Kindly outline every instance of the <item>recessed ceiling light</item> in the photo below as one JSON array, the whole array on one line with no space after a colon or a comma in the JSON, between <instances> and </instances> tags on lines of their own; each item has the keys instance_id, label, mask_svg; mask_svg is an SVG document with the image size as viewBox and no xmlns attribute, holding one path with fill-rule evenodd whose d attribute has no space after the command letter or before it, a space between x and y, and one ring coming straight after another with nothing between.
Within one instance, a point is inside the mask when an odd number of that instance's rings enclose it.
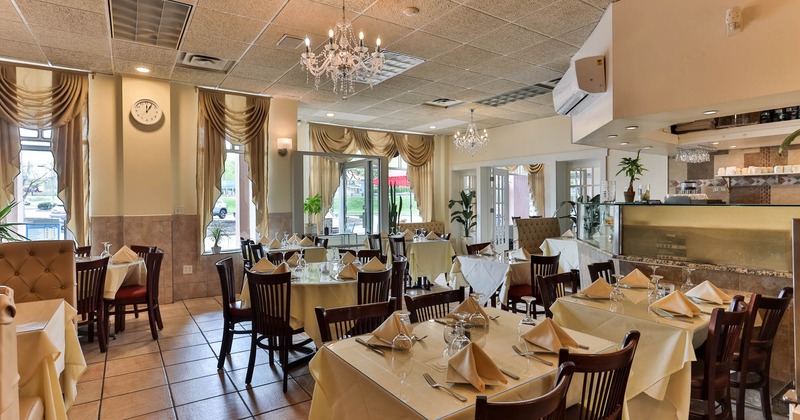
<instances>
[{"instance_id":1,"label":"recessed ceiling light","mask_svg":"<svg viewBox=\"0 0 800 420\"><path fill-rule=\"evenodd\" d=\"M638 128L638 126L632 125L630 126L629 126L624 127L628 130L634 130Z\"/></svg>"},{"instance_id":2,"label":"recessed ceiling light","mask_svg":"<svg viewBox=\"0 0 800 420\"><path fill-rule=\"evenodd\" d=\"M336 114L330 112L325 115L328 117L334 117L335 115Z\"/></svg>"},{"instance_id":3,"label":"recessed ceiling light","mask_svg":"<svg viewBox=\"0 0 800 420\"><path fill-rule=\"evenodd\" d=\"M428 127L430 128L428 129L434 129L438 128L434 125L432 125Z\"/></svg>"},{"instance_id":4,"label":"recessed ceiling light","mask_svg":"<svg viewBox=\"0 0 800 420\"><path fill-rule=\"evenodd\" d=\"M736 148L737 146L736 145L732 145L732 146L729 147L731 148Z\"/></svg>"},{"instance_id":5,"label":"recessed ceiling light","mask_svg":"<svg viewBox=\"0 0 800 420\"><path fill-rule=\"evenodd\" d=\"M629 142L621 142L619 143L621 146L625 146L629 144Z\"/></svg>"},{"instance_id":6,"label":"recessed ceiling light","mask_svg":"<svg viewBox=\"0 0 800 420\"><path fill-rule=\"evenodd\" d=\"M712 145L718 145L721 143L719 142L712 142Z\"/></svg>"},{"instance_id":7,"label":"recessed ceiling light","mask_svg":"<svg viewBox=\"0 0 800 420\"><path fill-rule=\"evenodd\" d=\"M609 138L615 138L619 136L615 134L614 134L610 134L606 137Z\"/></svg>"},{"instance_id":8,"label":"recessed ceiling light","mask_svg":"<svg viewBox=\"0 0 800 420\"><path fill-rule=\"evenodd\" d=\"M138 72L143 73L149 73L151 70L149 68L145 67L137 67L134 69Z\"/></svg>"},{"instance_id":9,"label":"recessed ceiling light","mask_svg":"<svg viewBox=\"0 0 800 420\"><path fill-rule=\"evenodd\" d=\"M403 11L404 15L409 17L416 16L419 12L419 8L411 6L410 7L406 7Z\"/></svg>"},{"instance_id":10,"label":"recessed ceiling light","mask_svg":"<svg viewBox=\"0 0 800 420\"><path fill-rule=\"evenodd\" d=\"M648 150L654 148L651 146L647 146L642 149L644 150Z\"/></svg>"},{"instance_id":11,"label":"recessed ceiling light","mask_svg":"<svg viewBox=\"0 0 800 420\"><path fill-rule=\"evenodd\" d=\"M707 110L702 112L704 113L702 114L707 115L713 115L717 113L719 111L715 110Z\"/></svg>"}]
</instances>

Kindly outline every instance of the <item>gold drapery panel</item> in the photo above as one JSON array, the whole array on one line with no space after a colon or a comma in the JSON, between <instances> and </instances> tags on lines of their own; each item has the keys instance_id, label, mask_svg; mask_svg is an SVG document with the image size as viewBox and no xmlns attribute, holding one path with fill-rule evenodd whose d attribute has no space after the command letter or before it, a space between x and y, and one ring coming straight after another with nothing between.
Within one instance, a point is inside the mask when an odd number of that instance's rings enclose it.
<instances>
[{"instance_id":1,"label":"gold drapery panel","mask_svg":"<svg viewBox=\"0 0 800 420\"><path fill-rule=\"evenodd\" d=\"M539 215L544 216L545 202L545 188L543 168L545 164L536 164L532 165L524 165L525 170L528 172L528 184L531 194L534 198L534 204Z\"/></svg>"},{"instance_id":2,"label":"gold drapery panel","mask_svg":"<svg viewBox=\"0 0 800 420\"><path fill-rule=\"evenodd\" d=\"M54 169L58 178L58 197L63 201L66 213L66 225L79 245L86 245L89 240L89 178L88 159L89 149L87 136L88 118L87 108L88 96L88 74L41 70L29 70L49 74L51 78L50 87L30 88L23 83L17 83L17 67L10 65L0 65L0 121L0 166L0 179L4 194L0 195L0 205L4 206L13 199L13 180L19 173L19 153L21 149L19 137L19 127L35 129L49 128L53 130L51 148L54 158Z\"/></svg>"},{"instance_id":3,"label":"gold drapery panel","mask_svg":"<svg viewBox=\"0 0 800 420\"><path fill-rule=\"evenodd\" d=\"M264 97L246 96L245 107L240 110L231 109L225 102L226 94L200 89L198 100L197 195L200 248L202 254L207 225L211 224L213 207L221 194L221 178L226 157L225 141L244 145L244 156L249 168L248 177L252 184L252 198L255 208L256 235L261 239L268 237L268 209L267 196L268 174L268 126L270 99Z\"/></svg>"},{"instance_id":4,"label":"gold drapery panel","mask_svg":"<svg viewBox=\"0 0 800 420\"><path fill-rule=\"evenodd\" d=\"M408 176L411 193L415 196L420 214L424 220L429 221L433 220L433 169L432 160L434 152L434 141L433 136L426 136L384 132L315 124L309 124L309 130L312 150L318 152L341 154L350 154L360 151L367 155L385 156L391 160L397 152L408 165ZM321 193L329 191L310 189L311 196L320 192L323 199L323 206L331 201L335 190L329 192L329 196ZM312 159L312 170L323 170L334 171L330 164L327 169L313 166ZM328 178L333 177L333 172L329 172L321 177ZM338 176L338 166L335 174ZM323 214L327 212L323 207ZM317 183L317 187L323 184Z\"/></svg>"}]
</instances>

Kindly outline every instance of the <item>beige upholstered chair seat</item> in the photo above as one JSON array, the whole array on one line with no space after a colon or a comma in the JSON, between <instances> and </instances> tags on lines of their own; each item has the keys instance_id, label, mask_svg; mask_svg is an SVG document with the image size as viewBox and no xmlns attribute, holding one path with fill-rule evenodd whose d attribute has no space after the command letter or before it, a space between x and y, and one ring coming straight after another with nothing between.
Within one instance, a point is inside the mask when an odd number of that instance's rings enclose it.
<instances>
[{"instance_id":1,"label":"beige upholstered chair seat","mask_svg":"<svg viewBox=\"0 0 800 420\"><path fill-rule=\"evenodd\" d=\"M0 285L11 287L15 293L15 299L16 303L62 298L72 306L76 305L76 290L74 246L72 241L32 241L0 243Z\"/></svg>"},{"instance_id":2,"label":"beige upholstered chair seat","mask_svg":"<svg viewBox=\"0 0 800 420\"><path fill-rule=\"evenodd\" d=\"M536 254L541 253L540 246L546 238L556 237L560 237L561 233L560 226L557 218L530 218L528 219L520 219L516 220L516 225L518 230L519 246L526 249L529 253Z\"/></svg>"},{"instance_id":3,"label":"beige upholstered chair seat","mask_svg":"<svg viewBox=\"0 0 800 420\"><path fill-rule=\"evenodd\" d=\"M414 231L417 229L424 229L429 232L433 232L444 233L444 223L442 222L431 221L431 222L404 223L398 223L398 232L403 232L407 229Z\"/></svg>"}]
</instances>

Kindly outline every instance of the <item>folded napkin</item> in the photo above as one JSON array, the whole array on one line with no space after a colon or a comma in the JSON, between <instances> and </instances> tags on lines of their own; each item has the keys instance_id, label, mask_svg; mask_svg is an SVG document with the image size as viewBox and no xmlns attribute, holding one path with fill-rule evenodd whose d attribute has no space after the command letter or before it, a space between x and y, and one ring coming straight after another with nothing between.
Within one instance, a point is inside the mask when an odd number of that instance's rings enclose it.
<instances>
[{"instance_id":1,"label":"folded napkin","mask_svg":"<svg viewBox=\"0 0 800 420\"><path fill-rule=\"evenodd\" d=\"M731 297L709 281L706 280L686 293L687 296L698 298L710 302L721 304L729 303L732 299Z\"/></svg>"},{"instance_id":2,"label":"folded napkin","mask_svg":"<svg viewBox=\"0 0 800 420\"><path fill-rule=\"evenodd\" d=\"M414 231L410 230L411 229L407 229L403 232L406 240L412 240L415 235Z\"/></svg>"},{"instance_id":3,"label":"folded napkin","mask_svg":"<svg viewBox=\"0 0 800 420\"><path fill-rule=\"evenodd\" d=\"M288 263L288 264L293 266L297 264L300 258L300 253L294 253L289 259L284 262Z\"/></svg>"},{"instance_id":4,"label":"folded napkin","mask_svg":"<svg viewBox=\"0 0 800 420\"><path fill-rule=\"evenodd\" d=\"M473 297L469 297L459 305L446 316L452 318L456 318L453 314L456 312L464 312L470 314L470 315L479 312L488 320L488 316L477 301Z\"/></svg>"},{"instance_id":5,"label":"folded napkin","mask_svg":"<svg viewBox=\"0 0 800 420\"><path fill-rule=\"evenodd\" d=\"M544 318L546 319L522 335L525 340L535 345L555 353L559 352L560 348L571 347L578 347L578 343L560 326L556 324L549 318Z\"/></svg>"},{"instance_id":6,"label":"folded napkin","mask_svg":"<svg viewBox=\"0 0 800 420\"><path fill-rule=\"evenodd\" d=\"M297 243L299 244L297 245L304 247L312 246L314 245L314 241L313 241L307 237L305 237Z\"/></svg>"},{"instance_id":7,"label":"folded napkin","mask_svg":"<svg viewBox=\"0 0 800 420\"><path fill-rule=\"evenodd\" d=\"M360 270L351 263L345 266L338 274L338 278L343 279L357 279L357 274Z\"/></svg>"},{"instance_id":8,"label":"folded napkin","mask_svg":"<svg viewBox=\"0 0 800 420\"><path fill-rule=\"evenodd\" d=\"M386 267L377 257L373 257L367 264L363 265L361 269L364 271L382 271L386 270Z\"/></svg>"},{"instance_id":9,"label":"folded napkin","mask_svg":"<svg viewBox=\"0 0 800 420\"><path fill-rule=\"evenodd\" d=\"M481 348L473 343L470 343L449 359L446 377L446 381L452 383L469 383L481 392L484 392L486 385L493 385L506 384L507 380L495 363L491 359Z\"/></svg>"},{"instance_id":10,"label":"folded napkin","mask_svg":"<svg viewBox=\"0 0 800 420\"><path fill-rule=\"evenodd\" d=\"M380 233L380 237L384 239L388 239L389 237L389 236L388 232L382 231Z\"/></svg>"},{"instance_id":11,"label":"folded napkin","mask_svg":"<svg viewBox=\"0 0 800 420\"><path fill-rule=\"evenodd\" d=\"M604 278L600 277L600 278L587 287L582 290L582 294L591 298L604 299L609 299L613 288Z\"/></svg>"},{"instance_id":12,"label":"folded napkin","mask_svg":"<svg viewBox=\"0 0 800 420\"><path fill-rule=\"evenodd\" d=\"M251 271L258 272L272 272L277 268L274 264L266 258L261 258L253 267L252 265Z\"/></svg>"},{"instance_id":13,"label":"folded napkin","mask_svg":"<svg viewBox=\"0 0 800 420\"><path fill-rule=\"evenodd\" d=\"M493 244L490 244L488 245L479 251L481 255L494 255L495 253L494 249L492 245Z\"/></svg>"},{"instance_id":14,"label":"folded napkin","mask_svg":"<svg viewBox=\"0 0 800 420\"><path fill-rule=\"evenodd\" d=\"M562 234L562 237L572 238L575 236L572 230L573 229L569 229L569 230Z\"/></svg>"},{"instance_id":15,"label":"folded napkin","mask_svg":"<svg viewBox=\"0 0 800 420\"><path fill-rule=\"evenodd\" d=\"M284 262L279 265L271 274L280 274L284 273L291 272L291 270L287 264L288 263Z\"/></svg>"},{"instance_id":16,"label":"folded napkin","mask_svg":"<svg viewBox=\"0 0 800 420\"><path fill-rule=\"evenodd\" d=\"M297 244L301 241L299 237L295 234L294 234L289 238L288 243L291 244Z\"/></svg>"},{"instance_id":17,"label":"folded napkin","mask_svg":"<svg viewBox=\"0 0 800 420\"><path fill-rule=\"evenodd\" d=\"M270 249L276 249L281 247L282 246L281 242L276 239L272 239L266 246Z\"/></svg>"},{"instance_id":18,"label":"folded napkin","mask_svg":"<svg viewBox=\"0 0 800 420\"><path fill-rule=\"evenodd\" d=\"M700 308L688 299L680 290L676 290L676 291L657 301L651 304L652 307L657 307L672 313L684 315L688 317L692 317L700 313Z\"/></svg>"},{"instance_id":19,"label":"folded napkin","mask_svg":"<svg viewBox=\"0 0 800 420\"><path fill-rule=\"evenodd\" d=\"M519 261L529 261L530 259L530 254L526 249L522 248L518 248L512 255L512 258Z\"/></svg>"},{"instance_id":20,"label":"folded napkin","mask_svg":"<svg viewBox=\"0 0 800 420\"><path fill-rule=\"evenodd\" d=\"M631 272L620 280L620 284L622 284L634 287L641 287L645 288L649 287L649 283L650 279L637 268Z\"/></svg>"},{"instance_id":21,"label":"folded napkin","mask_svg":"<svg viewBox=\"0 0 800 420\"><path fill-rule=\"evenodd\" d=\"M128 247L123 245L121 249L116 252L111 259L111 263L128 263L137 261L140 257Z\"/></svg>"},{"instance_id":22,"label":"folded napkin","mask_svg":"<svg viewBox=\"0 0 800 420\"><path fill-rule=\"evenodd\" d=\"M410 337L412 336L412 332L410 328L405 325L397 315L391 315L377 328L373 332L373 337L366 341L375 344L385 346L391 346L395 337L401 333L401 332ZM406 349L411 347L402 347ZM406 344L413 344L411 343L403 343Z\"/></svg>"},{"instance_id":23,"label":"folded napkin","mask_svg":"<svg viewBox=\"0 0 800 420\"><path fill-rule=\"evenodd\" d=\"M342 257L342 264L346 265L349 264L353 263L356 259L355 255L354 255L350 252L346 252Z\"/></svg>"},{"instance_id":24,"label":"folded napkin","mask_svg":"<svg viewBox=\"0 0 800 420\"><path fill-rule=\"evenodd\" d=\"M441 239L435 232L431 231L426 235L426 239L431 240L437 240Z\"/></svg>"}]
</instances>

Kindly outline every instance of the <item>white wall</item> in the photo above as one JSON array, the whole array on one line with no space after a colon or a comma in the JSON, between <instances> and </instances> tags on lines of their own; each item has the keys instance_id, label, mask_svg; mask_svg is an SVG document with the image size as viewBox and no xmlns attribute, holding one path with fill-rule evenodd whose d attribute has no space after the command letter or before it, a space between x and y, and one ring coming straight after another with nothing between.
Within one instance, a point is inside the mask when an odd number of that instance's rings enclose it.
<instances>
[{"instance_id":1,"label":"white wall","mask_svg":"<svg viewBox=\"0 0 800 420\"><path fill-rule=\"evenodd\" d=\"M645 190L648 183L651 187L651 200L663 200L668 191L668 158L665 156L649 154L643 152L640 156L646 170L641 179L634 182L634 191L640 184ZM619 164L622 158L627 157L635 158L636 153L627 151L609 150L607 160L607 179L616 181L616 201L621 202L625 200L623 194L629 183L629 179L622 174L616 175L619 168Z\"/></svg>"}]
</instances>

